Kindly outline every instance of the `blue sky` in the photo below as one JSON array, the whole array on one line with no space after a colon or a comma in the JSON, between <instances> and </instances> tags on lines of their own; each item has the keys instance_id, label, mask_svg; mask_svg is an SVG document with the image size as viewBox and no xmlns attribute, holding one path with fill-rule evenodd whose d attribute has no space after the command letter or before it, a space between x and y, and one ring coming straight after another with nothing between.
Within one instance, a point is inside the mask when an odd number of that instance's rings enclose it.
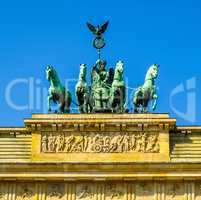
<instances>
[{"instance_id":1,"label":"blue sky","mask_svg":"<svg viewBox=\"0 0 201 200\"><path fill-rule=\"evenodd\" d=\"M40 0L28 1L21 0L15 1L7 0L0 3L0 98L0 126L23 126L23 118L31 117L31 113L47 112L45 105L46 97L42 95L49 85L45 78L45 65L50 64L55 66L62 81L70 79L69 89L74 93L75 81L79 73L79 63L86 63L88 67L88 73L91 66L97 59L97 55L91 44L92 36L86 27L86 20L97 24L109 19L110 24L105 36L107 44L102 53L103 57L108 61L108 66L114 66L118 59L122 59L125 63L125 71L124 75L130 88L134 88L144 82L144 78L147 68L154 63L160 63L159 77L157 81L159 100L157 111L162 113L167 112L173 117L177 118L177 123L181 125L196 125L201 124L201 55L201 2L197 0L170 0L166 1L156 0L151 1L143 0L106 1L78 0L60 0L56 1L48 0L38 1ZM13 108L10 104L9 99L13 104L21 106L28 105L28 107L20 110ZM33 87L32 99L29 98L29 87ZM132 90L128 89L128 102L130 101Z\"/></svg>"}]
</instances>

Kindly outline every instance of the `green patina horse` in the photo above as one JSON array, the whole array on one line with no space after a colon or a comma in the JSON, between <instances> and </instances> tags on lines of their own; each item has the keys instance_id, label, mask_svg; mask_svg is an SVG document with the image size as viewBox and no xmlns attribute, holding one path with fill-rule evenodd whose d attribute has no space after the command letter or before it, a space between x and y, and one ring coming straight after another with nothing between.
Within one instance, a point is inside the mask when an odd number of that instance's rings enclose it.
<instances>
[{"instance_id":1,"label":"green patina horse","mask_svg":"<svg viewBox=\"0 0 201 200\"><path fill-rule=\"evenodd\" d=\"M116 65L113 79L111 91L112 98L111 99L112 103L111 103L113 110L113 112L120 113L126 112L125 111L125 104L126 92L125 83L123 78L124 64L122 61L118 61Z\"/></svg>"},{"instance_id":2,"label":"green patina horse","mask_svg":"<svg viewBox=\"0 0 201 200\"><path fill-rule=\"evenodd\" d=\"M153 100L152 110L154 110L156 109L158 96L157 97L156 90L155 81L158 76L158 71L159 65L155 64L151 66L150 67L148 70L145 79L145 83L141 86L136 89L133 100L134 106L134 112L139 113L146 113L148 110L148 105L149 101Z\"/></svg>"},{"instance_id":3,"label":"green patina horse","mask_svg":"<svg viewBox=\"0 0 201 200\"><path fill-rule=\"evenodd\" d=\"M81 64L80 66L80 70L79 79L75 87L77 101L78 103L78 109L80 113L90 113L92 110L92 104L90 100L90 89L87 84L86 78L86 74L87 70L86 64Z\"/></svg>"},{"instance_id":4,"label":"green patina horse","mask_svg":"<svg viewBox=\"0 0 201 200\"><path fill-rule=\"evenodd\" d=\"M46 77L49 82L50 82L49 93L47 99L48 107L48 111L51 112L51 102L58 103L59 103L59 113L69 113L70 111L70 107L72 99L71 93L63 86L62 85L58 77L56 70L51 66L47 66L46 71Z\"/></svg>"}]
</instances>

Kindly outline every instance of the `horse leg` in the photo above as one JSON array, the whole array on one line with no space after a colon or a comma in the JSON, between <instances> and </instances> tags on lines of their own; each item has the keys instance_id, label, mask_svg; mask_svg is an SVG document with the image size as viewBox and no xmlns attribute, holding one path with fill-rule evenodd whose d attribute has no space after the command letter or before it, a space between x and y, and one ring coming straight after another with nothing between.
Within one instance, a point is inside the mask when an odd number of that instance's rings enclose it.
<instances>
[{"instance_id":1,"label":"horse leg","mask_svg":"<svg viewBox=\"0 0 201 200\"><path fill-rule=\"evenodd\" d=\"M70 113L70 105L69 100L66 100L64 107L64 112L66 113Z\"/></svg>"},{"instance_id":2,"label":"horse leg","mask_svg":"<svg viewBox=\"0 0 201 200\"><path fill-rule=\"evenodd\" d=\"M80 113L85 113L83 104L81 105L80 106L79 104L78 109Z\"/></svg>"},{"instance_id":3,"label":"horse leg","mask_svg":"<svg viewBox=\"0 0 201 200\"><path fill-rule=\"evenodd\" d=\"M136 92L133 99L134 109L134 113L139 113L140 105L139 96Z\"/></svg>"},{"instance_id":4,"label":"horse leg","mask_svg":"<svg viewBox=\"0 0 201 200\"><path fill-rule=\"evenodd\" d=\"M47 98L47 102L48 112L51 112L51 102L53 99L53 95L51 93Z\"/></svg>"},{"instance_id":5,"label":"horse leg","mask_svg":"<svg viewBox=\"0 0 201 200\"><path fill-rule=\"evenodd\" d=\"M125 112L126 108L125 104L126 98L126 91L125 87L122 87L121 91L120 89L121 93L121 97L120 102L121 106L120 104L121 108L121 111L122 113Z\"/></svg>"},{"instance_id":6,"label":"horse leg","mask_svg":"<svg viewBox=\"0 0 201 200\"><path fill-rule=\"evenodd\" d=\"M63 102L62 101L59 105L59 112L61 113L65 113L65 103Z\"/></svg>"},{"instance_id":7,"label":"horse leg","mask_svg":"<svg viewBox=\"0 0 201 200\"><path fill-rule=\"evenodd\" d=\"M145 98L143 101L143 113L147 113L148 111L148 100Z\"/></svg>"},{"instance_id":8,"label":"horse leg","mask_svg":"<svg viewBox=\"0 0 201 200\"><path fill-rule=\"evenodd\" d=\"M71 94L68 90L65 95L64 106L64 112L66 113L70 113L70 107L72 99Z\"/></svg>"},{"instance_id":9,"label":"horse leg","mask_svg":"<svg viewBox=\"0 0 201 200\"><path fill-rule=\"evenodd\" d=\"M157 101L158 97L155 93L153 96L154 103L153 101L152 110L154 111L155 110L157 106Z\"/></svg>"},{"instance_id":10,"label":"horse leg","mask_svg":"<svg viewBox=\"0 0 201 200\"><path fill-rule=\"evenodd\" d=\"M60 97L59 102L59 106L58 107L59 113L64 113L65 107L65 103L62 97Z\"/></svg>"},{"instance_id":11,"label":"horse leg","mask_svg":"<svg viewBox=\"0 0 201 200\"><path fill-rule=\"evenodd\" d=\"M122 111L122 100L123 102L122 97L123 97L122 94L122 90L120 88L116 88L115 93L115 108L117 113L121 113Z\"/></svg>"},{"instance_id":12,"label":"horse leg","mask_svg":"<svg viewBox=\"0 0 201 200\"><path fill-rule=\"evenodd\" d=\"M91 93L88 99L87 106L88 104L89 113L92 113L93 112L94 102L94 98L93 100Z\"/></svg>"},{"instance_id":13,"label":"horse leg","mask_svg":"<svg viewBox=\"0 0 201 200\"><path fill-rule=\"evenodd\" d=\"M121 113L124 112L123 109L124 105L123 92L121 89L122 88L113 88L112 95L112 104L113 112L117 113Z\"/></svg>"},{"instance_id":14,"label":"horse leg","mask_svg":"<svg viewBox=\"0 0 201 200\"><path fill-rule=\"evenodd\" d=\"M148 111L147 107L143 107L142 112L143 113L148 113Z\"/></svg>"},{"instance_id":15,"label":"horse leg","mask_svg":"<svg viewBox=\"0 0 201 200\"><path fill-rule=\"evenodd\" d=\"M82 105L82 112L80 113L91 113L92 111L93 105L92 104L92 100L88 94L85 94L83 100L84 98Z\"/></svg>"},{"instance_id":16,"label":"horse leg","mask_svg":"<svg viewBox=\"0 0 201 200\"><path fill-rule=\"evenodd\" d=\"M82 108L82 112L80 113L88 113L89 112L88 107L88 103L89 99L88 101L88 95L86 94L84 94L83 99Z\"/></svg>"},{"instance_id":17,"label":"horse leg","mask_svg":"<svg viewBox=\"0 0 201 200\"><path fill-rule=\"evenodd\" d=\"M140 109L140 104L138 98L137 100L137 96L134 102L134 113L139 113Z\"/></svg>"},{"instance_id":18,"label":"horse leg","mask_svg":"<svg viewBox=\"0 0 201 200\"><path fill-rule=\"evenodd\" d=\"M65 96L65 95L63 91L60 95L59 93L59 100L58 98L59 106L58 107L59 113L64 113L65 103L65 98L64 100Z\"/></svg>"},{"instance_id":19,"label":"horse leg","mask_svg":"<svg viewBox=\"0 0 201 200\"><path fill-rule=\"evenodd\" d=\"M139 105L138 104L134 104L134 113L139 113Z\"/></svg>"},{"instance_id":20,"label":"horse leg","mask_svg":"<svg viewBox=\"0 0 201 200\"><path fill-rule=\"evenodd\" d=\"M112 112L115 112L114 97L115 96L114 93L114 88L111 88L110 93L109 102L111 109L112 107Z\"/></svg>"}]
</instances>

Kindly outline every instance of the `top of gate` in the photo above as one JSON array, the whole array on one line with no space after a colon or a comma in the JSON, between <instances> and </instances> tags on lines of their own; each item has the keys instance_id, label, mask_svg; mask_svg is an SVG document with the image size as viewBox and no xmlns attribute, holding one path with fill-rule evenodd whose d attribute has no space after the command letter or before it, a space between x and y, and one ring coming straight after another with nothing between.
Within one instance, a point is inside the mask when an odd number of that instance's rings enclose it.
<instances>
[{"instance_id":1,"label":"top of gate","mask_svg":"<svg viewBox=\"0 0 201 200\"><path fill-rule=\"evenodd\" d=\"M77 83L75 87L75 91L77 102L78 109L80 113L127 113L132 111L127 108L126 96L127 96L126 92L127 86L124 81L124 63L121 59L117 61L115 67L107 68L107 61L101 57L101 50L106 44L105 40L103 35L107 29L109 24L109 20L101 25L96 26L88 22L87 23L88 29L92 32L94 36L93 41L93 47L97 50L98 54L98 58L90 68L90 75L91 79L88 83L86 78L87 72L87 64L84 63L80 64L80 69L79 78ZM159 64L152 64L148 69L145 78L145 82L134 90L133 102L134 108L134 113L147 113L148 111L149 102L152 102L152 110L155 110L157 106L157 100L158 98L156 88L155 81L158 76ZM48 111L52 114L51 103L53 102L59 104L59 108L52 112L61 113L69 113L72 100L72 96L68 88L62 85L58 75L55 68L51 66L47 66L46 71L46 77L50 84L49 92L48 97Z\"/></svg>"}]
</instances>

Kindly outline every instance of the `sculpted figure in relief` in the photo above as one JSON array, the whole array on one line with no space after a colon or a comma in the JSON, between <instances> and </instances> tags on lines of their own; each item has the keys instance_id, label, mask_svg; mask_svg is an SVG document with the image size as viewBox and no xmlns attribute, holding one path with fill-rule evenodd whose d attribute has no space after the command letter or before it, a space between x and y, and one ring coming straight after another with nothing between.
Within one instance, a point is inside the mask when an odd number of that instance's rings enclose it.
<instances>
[{"instance_id":1,"label":"sculpted figure in relief","mask_svg":"<svg viewBox=\"0 0 201 200\"><path fill-rule=\"evenodd\" d=\"M160 150L158 139L158 134L148 134L144 132L142 133L127 133L119 134L115 133L111 134L102 134L88 133L88 135L72 135L68 136L64 133L56 135L56 134L53 135L52 133L43 135L41 141L41 152L51 152L58 153L62 152L71 153L71 152L75 153L87 153L91 152L98 153L118 153L129 152L158 153Z\"/></svg>"},{"instance_id":2,"label":"sculpted figure in relief","mask_svg":"<svg viewBox=\"0 0 201 200\"><path fill-rule=\"evenodd\" d=\"M113 200L113 199L117 200L115 199L122 199L123 193L120 189L116 184L108 184L107 189L107 196L111 197L109 198Z\"/></svg>"},{"instance_id":3,"label":"sculpted figure in relief","mask_svg":"<svg viewBox=\"0 0 201 200\"><path fill-rule=\"evenodd\" d=\"M51 200L62 199L63 195L60 190L60 189L59 185L55 185L57 184L53 185L50 185L48 189L47 198L47 200Z\"/></svg>"},{"instance_id":4,"label":"sculpted figure in relief","mask_svg":"<svg viewBox=\"0 0 201 200\"><path fill-rule=\"evenodd\" d=\"M55 144L56 142L56 152L59 152L64 150L65 142L65 138L63 134L60 134L56 139Z\"/></svg>"},{"instance_id":5,"label":"sculpted figure in relief","mask_svg":"<svg viewBox=\"0 0 201 200\"><path fill-rule=\"evenodd\" d=\"M55 139L56 141L55 135L54 137L51 133L50 136L48 138L48 150L52 152L56 151L55 150Z\"/></svg>"},{"instance_id":6,"label":"sculpted figure in relief","mask_svg":"<svg viewBox=\"0 0 201 200\"><path fill-rule=\"evenodd\" d=\"M159 149L157 148L159 148L157 144L159 143L157 143L158 139L157 135L153 135L151 136L150 136L148 141L147 144L147 152L153 151L157 152Z\"/></svg>"},{"instance_id":7,"label":"sculpted figure in relief","mask_svg":"<svg viewBox=\"0 0 201 200\"><path fill-rule=\"evenodd\" d=\"M33 186L29 185L30 186L26 185L21 185L18 187L18 191L17 200L32 200L34 196L34 191Z\"/></svg>"},{"instance_id":8,"label":"sculpted figure in relief","mask_svg":"<svg viewBox=\"0 0 201 200\"><path fill-rule=\"evenodd\" d=\"M41 140L42 146L41 144L42 148L42 152L47 152L48 150L48 137L45 133L45 135L43 135Z\"/></svg>"},{"instance_id":9,"label":"sculpted figure in relief","mask_svg":"<svg viewBox=\"0 0 201 200\"><path fill-rule=\"evenodd\" d=\"M80 190L79 190L77 195L77 199L84 199L88 200L93 199L93 193L92 193L90 188L88 187L90 186L84 185L83 185Z\"/></svg>"}]
</instances>

